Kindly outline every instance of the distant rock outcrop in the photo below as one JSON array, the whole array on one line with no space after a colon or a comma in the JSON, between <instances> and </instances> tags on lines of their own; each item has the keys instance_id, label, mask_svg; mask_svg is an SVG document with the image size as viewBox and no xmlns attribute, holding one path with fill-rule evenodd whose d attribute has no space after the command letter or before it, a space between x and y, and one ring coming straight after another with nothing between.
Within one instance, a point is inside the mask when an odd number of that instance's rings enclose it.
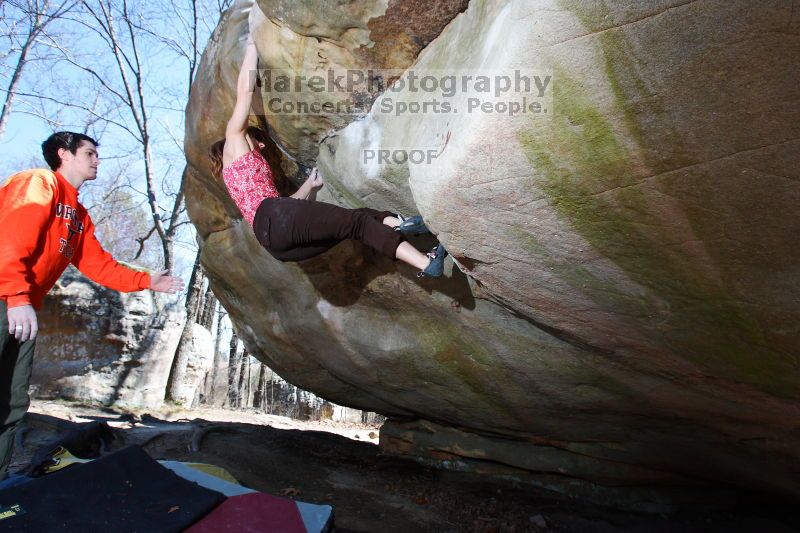
<instances>
[{"instance_id":1,"label":"distant rock outcrop","mask_svg":"<svg viewBox=\"0 0 800 533\"><path fill-rule=\"evenodd\" d=\"M378 21L392 20L402 1L361 2L333 15L317 2L238 1L217 28L204 56L187 110L188 208L203 241L202 263L249 350L293 383L336 402L389 415L381 445L397 453L422 453L485 465L488 458L509 471L539 472L550 488L647 510L687 498L702 501L704 490L650 492L653 487L729 485L799 497L800 319L800 241L798 235L800 144L800 19L788 1L754 5L744 0L611 2L473 0L462 14L463 1L415 3L405 31L375 31ZM320 199L352 207L365 206L421 214L458 262L442 281L417 280L413 271L350 242L302 264L278 263L260 247L220 183L210 175L205 150L222 132L234 100L236 75L247 31L253 31L264 69L289 69L306 74L373 65L424 72L487 74L519 70L551 76L549 116L468 111L470 94L459 92L451 100L461 113L394 114L382 112L385 100L419 102L425 95L405 90L383 93L364 113L337 117L266 113L283 165L318 163L328 183ZM438 157L423 164L365 161L364 150L378 147L435 149ZM417 48L396 47L430 11L442 15Z\"/></svg>"},{"instance_id":2,"label":"distant rock outcrop","mask_svg":"<svg viewBox=\"0 0 800 533\"><path fill-rule=\"evenodd\" d=\"M35 353L31 384L36 397L57 397L66 399L141 407L156 407L162 405L171 363L183 328L184 312L179 303L168 302L174 298L147 291L122 293L96 285L70 266L46 298L38 317L41 327ZM190 405L213 359L210 332L197 325L181 399Z\"/></svg>"}]
</instances>

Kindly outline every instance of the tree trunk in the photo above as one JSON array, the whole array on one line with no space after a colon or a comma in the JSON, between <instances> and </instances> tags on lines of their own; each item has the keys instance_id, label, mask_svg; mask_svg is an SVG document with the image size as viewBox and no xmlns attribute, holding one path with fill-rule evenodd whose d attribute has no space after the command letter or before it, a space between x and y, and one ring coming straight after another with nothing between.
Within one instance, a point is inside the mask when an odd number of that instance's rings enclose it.
<instances>
[{"instance_id":1,"label":"tree trunk","mask_svg":"<svg viewBox=\"0 0 800 533\"><path fill-rule=\"evenodd\" d=\"M270 385L269 408L269 414L273 414L274 402L274 384L275 378L274 373L270 378Z\"/></svg>"},{"instance_id":2,"label":"tree trunk","mask_svg":"<svg viewBox=\"0 0 800 533\"><path fill-rule=\"evenodd\" d=\"M249 356L245 363L245 368L246 374L244 388L244 392L243 397L244 399L242 407L250 407L251 378L251 370L252 366Z\"/></svg>"},{"instance_id":3,"label":"tree trunk","mask_svg":"<svg viewBox=\"0 0 800 533\"><path fill-rule=\"evenodd\" d=\"M49 18L45 18L45 12L48 7L46 3L43 9L37 11L19 56L6 93L6 98L0 116L0 140L3 137L11 111L17 88L21 79L22 74L28 60L28 55L33 47L38 36L50 20Z\"/></svg>"},{"instance_id":4,"label":"tree trunk","mask_svg":"<svg viewBox=\"0 0 800 533\"><path fill-rule=\"evenodd\" d=\"M238 336L233 332L230 343L228 378L228 403L229 407L236 407L237 402L239 374L242 359L241 355L238 351Z\"/></svg>"},{"instance_id":5,"label":"tree trunk","mask_svg":"<svg viewBox=\"0 0 800 533\"><path fill-rule=\"evenodd\" d=\"M214 340L214 354L212 370L212 387L210 396L212 405L216 404L216 384L218 380L223 357L220 349L222 326L222 319L224 315L222 308L219 308L217 315L217 327Z\"/></svg>"},{"instance_id":6,"label":"tree trunk","mask_svg":"<svg viewBox=\"0 0 800 533\"><path fill-rule=\"evenodd\" d=\"M236 407L242 408L243 404L243 398L245 390L246 374L247 367L249 366L249 354L246 349L243 349L241 363L241 367L239 377L237 398L238 400ZM246 396L244 399L246 403Z\"/></svg>"},{"instance_id":7,"label":"tree trunk","mask_svg":"<svg viewBox=\"0 0 800 533\"><path fill-rule=\"evenodd\" d=\"M294 401L293 410L290 418L299 419L300 417L300 395L297 387L293 385L291 387Z\"/></svg>"},{"instance_id":8,"label":"tree trunk","mask_svg":"<svg viewBox=\"0 0 800 533\"><path fill-rule=\"evenodd\" d=\"M266 387L268 367L263 362L259 366L259 374L257 387L254 396L253 406L257 409L264 411L266 410Z\"/></svg>"},{"instance_id":9,"label":"tree trunk","mask_svg":"<svg viewBox=\"0 0 800 533\"><path fill-rule=\"evenodd\" d=\"M172 363L165 396L166 401L175 401L179 398L180 388L185 378L193 327L196 322L199 310L199 301L202 294L201 290L204 276L199 261L200 255L198 251L190 279L186 300L186 320Z\"/></svg>"},{"instance_id":10,"label":"tree trunk","mask_svg":"<svg viewBox=\"0 0 800 533\"><path fill-rule=\"evenodd\" d=\"M0 140L3 136L11 111L17 88L27 61L27 57L34 42L35 36L33 29L29 34L21 51L9 85L6 94L6 98L0 116Z\"/></svg>"},{"instance_id":11,"label":"tree trunk","mask_svg":"<svg viewBox=\"0 0 800 533\"><path fill-rule=\"evenodd\" d=\"M201 315L198 322L211 332L215 313L217 308L217 300L211 288L210 280L209 282L203 299L203 305Z\"/></svg>"}]
</instances>

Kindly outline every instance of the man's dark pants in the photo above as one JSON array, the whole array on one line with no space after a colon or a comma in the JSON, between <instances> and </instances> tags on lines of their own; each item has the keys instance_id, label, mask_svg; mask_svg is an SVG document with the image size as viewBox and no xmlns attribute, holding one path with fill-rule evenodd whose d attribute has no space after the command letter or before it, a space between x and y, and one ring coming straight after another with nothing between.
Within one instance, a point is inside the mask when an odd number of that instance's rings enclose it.
<instances>
[{"instance_id":1,"label":"man's dark pants","mask_svg":"<svg viewBox=\"0 0 800 533\"><path fill-rule=\"evenodd\" d=\"M5 301L0 300L0 480L6 477L13 449L14 438L17 427L27 411L30 402L28 392L35 341L31 340L21 343L8 331L7 307Z\"/></svg>"}]
</instances>

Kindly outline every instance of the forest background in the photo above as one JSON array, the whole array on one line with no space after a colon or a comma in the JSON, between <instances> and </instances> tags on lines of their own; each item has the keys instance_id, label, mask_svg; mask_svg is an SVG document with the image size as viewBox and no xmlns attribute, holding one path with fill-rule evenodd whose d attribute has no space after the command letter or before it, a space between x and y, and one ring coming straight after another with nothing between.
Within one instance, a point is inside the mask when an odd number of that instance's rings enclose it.
<instances>
[{"instance_id":1,"label":"forest background","mask_svg":"<svg viewBox=\"0 0 800 533\"><path fill-rule=\"evenodd\" d=\"M199 323L210 330L215 339L215 371L224 356L228 365L229 391L227 404L232 407L247 407L267 381L278 377L246 353L206 281L199 260L195 229L187 219L181 187L184 173L184 110L204 47L231 0L0 0L0 174L3 179L25 168L46 167L41 154L41 142L55 131L66 130L86 133L99 141L101 161L98 179L83 186L80 192L81 202L90 210L101 243L119 260L153 270L166 269L188 281L186 291L177 297L187 312L186 328L174 359L169 386L164 394L168 401L184 372L193 323Z\"/></svg>"}]
</instances>

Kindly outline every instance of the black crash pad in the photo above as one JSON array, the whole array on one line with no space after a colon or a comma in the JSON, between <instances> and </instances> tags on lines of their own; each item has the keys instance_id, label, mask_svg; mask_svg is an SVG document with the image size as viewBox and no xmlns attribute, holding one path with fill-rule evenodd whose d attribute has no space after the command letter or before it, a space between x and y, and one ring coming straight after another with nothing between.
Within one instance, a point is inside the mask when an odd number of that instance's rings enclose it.
<instances>
[{"instance_id":1,"label":"black crash pad","mask_svg":"<svg viewBox=\"0 0 800 533\"><path fill-rule=\"evenodd\" d=\"M120 533L180 532L207 514L225 499L224 495L183 479L159 464L140 448L133 446L84 464L78 464L19 486L0 491L0 532L29 532L50 531L84 533L90 531L108 531Z\"/></svg>"}]
</instances>

